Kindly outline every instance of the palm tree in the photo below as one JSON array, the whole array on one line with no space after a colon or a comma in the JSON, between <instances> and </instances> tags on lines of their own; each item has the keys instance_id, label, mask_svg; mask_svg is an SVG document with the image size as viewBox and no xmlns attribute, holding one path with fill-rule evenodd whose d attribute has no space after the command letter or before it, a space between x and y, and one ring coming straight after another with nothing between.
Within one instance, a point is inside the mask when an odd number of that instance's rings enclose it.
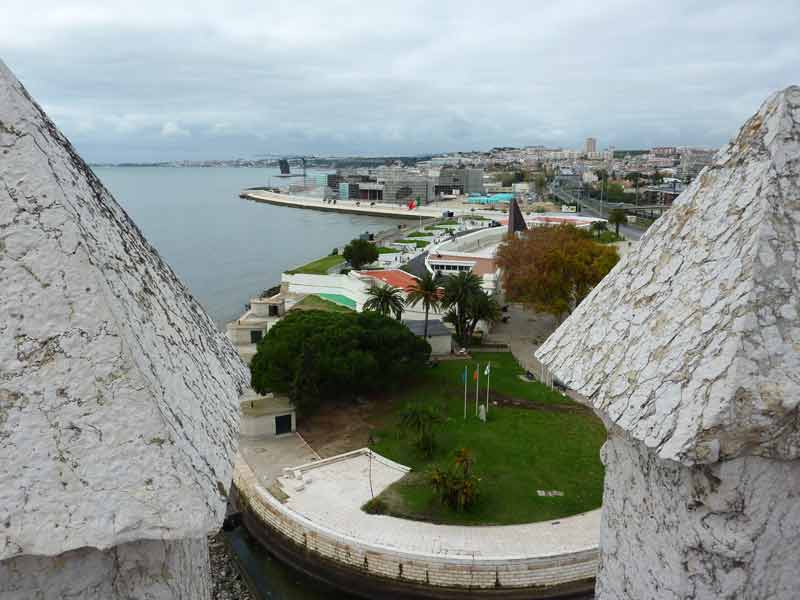
<instances>
[{"instance_id":1,"label":"palm tree","mask_svg":"<svg viewBox=\"0 0 800 600\"><path fill-rule=\"evenodd\" d=\"M436 407L421 403L414 403L405 407L401 414L400 424L402 428L414 433L416 437L416 443L418 447L428 458L432 455L435 448L435 439L434 428L436 424L443 422L442 416Z\"/></svg>"},{"instance_id":2,"label":"palm tree","mask_svg":"<svg viewBox=\"0 0 800 600\"><path fill-rule=\"evenodd\" d=\"M462 345L468 345L468 306L471 300L481 292L481 279L470 271L461 271L456 275L447 277L444 286L444 297L442 301L443 306L449 310L446 320L454 325L456 330L456 336Z\"/></svg>"},{"instance_id":3,"label":"palm tree","mask_svg":"<svg viewBox=\"0 0 800 600\"><path fill-rule=\"evenodd\" d=\"M495 323L502 317L502 311L500 306L496 299L488 294L482 290L472 297L467 305L467 335L471 340L478 322L483 321L489 324Z\"/></svg>"},{"instance_id":4,"label":"palm tree","mask_svg":"<svg viewBox=\"0 0 800 600\"><path fill-rule=\"evenodd\" d=\"M426 274L407 290L407 301L410 306L415 306L421 302L425 310L424 331L423 338L427 340L429 310L437 311L440 306L440 295L439 288L434 277L431 273L424 273Z\"/></svg>"},{"instance_id":5,"label":"palm tree","mask_svg":"<svg viewBox=\"0 0 800 600\"><path fill-rule=\"evenodd\" d=\"M615 225L615 231L617 236L619 236L619 225L627 222L627 217L625 211L621 209L615 208L610 211L608 217L608 222Z\"/></svg>"},{"instance_id":6,"label":"palm tree","mask_svg":"<svg viewBox=\"0 0 800 600\"><path fill-rule=\"evenodd\" d=\"M364 304L364 310L373 311L385 316L393 314L399 321L404 310L405 304L402 293L399 289L389 285L377 285L373 284L367 291L368 299Z\"/></svg>"}]
</instances>

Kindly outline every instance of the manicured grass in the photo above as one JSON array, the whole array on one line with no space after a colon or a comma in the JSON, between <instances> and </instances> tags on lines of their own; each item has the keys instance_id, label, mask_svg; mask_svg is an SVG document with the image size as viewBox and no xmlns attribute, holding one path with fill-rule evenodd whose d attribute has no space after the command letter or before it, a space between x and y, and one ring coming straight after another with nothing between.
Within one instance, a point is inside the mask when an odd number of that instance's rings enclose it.
<instances>
[{"instance_id":1,"label":"manicured grass","mask_svg":"<svg viewBox=\"0 0 800 600\"><path fill-rule=\"evenodd\" d=\"M379 254L391 254L399 252L397 249L395 249L387 247L378 247L377 249Z\"/></svg>"},{"instance_id":2,"label":"manicured grass","mask_svg":"<svg viewBox=\"0 0 800 600\"><path fill-rule=\"evenodd\" d=\"M621 241L624 241L624 238L616 235L615 231L607 230L593 236L593 240L598 243L604 244L613 243Z\"/></svg>"},{"instance_id":3,"label":"manicured grass","mask_svg":"<svg viewBox=\"0 0 800 600\"><path fill-rule=\"evenodd\" d=\"M424 248L429 245L429 242L424 240L402 239L396 243L415 244L418 249Z\"/></svg>"},{"instance_id":4,"label":"manicured grass","mask_svg":"<svg viewBox=\"0 0 800 600\"><path fill-rule=\"evenodd\" d=\"M310 294L293 306L292 310L321 310L331 312L353 312L349 308L322 298L314 294Z\"/></svg>"},{"instance_id":5,"label":"manicured grass","mask_svg":"<svg viewBox=\"0 0 800 600\"><path fill-rule=\"evenodd\" d=\"M407 235L408 238L423 237L429 237L434 234L428 233L426 233L422 231L416 231L408 234Z\"/></svg>"},{"instance_id":6,"label":"manicured grass","mask_svg":"<svg viewBox=\"0 0 800 600\"><path fill-rule=\"evenodd\" d=\"M339 255L331 255L313 261L295 269L287 271L288 274L326 274L332 268L345 262L345 259Z\"/></svg>"},{"instance_id":7,"label":"manicured grass","mask_svg":"<svg viewBox=\"0 0 800 600\"><path fill-rule=\"evenodd\" d=\"M603 467L599 459L599 450L605 439L605 427L590 411L539 383L520 381L523 371L510 353L475 353L471 361L445 361L421 374L418 383L401 392L394 411L373 430L374 451L413 468L412 472L379 495L386 501L389 514L415 519L454 524L512 524L555 519L598 508L602 500ZM474 471L481 480L479 501L469 512L459 513L441 505L427 480L431 467L450 468L455 452L462 447L469 448L475 460ZM440 406L445 422L437 427L437 450L432 459L427 459L414 446L412 437L399 428L400 413L409 402L422 402ZM484 402L486 381L483 370L487 361L492 361L491 388L494 399L529 401L534 409L490 405L487 423L482 423L475 416L475 386L472 376L476 363L480 363L481 381L480 400ZM464 387L461 379L465 364L468 372L467 417L464 421ZM564 496L539 497L536 490L556 490Z\"/></svg>"}]
</instances>

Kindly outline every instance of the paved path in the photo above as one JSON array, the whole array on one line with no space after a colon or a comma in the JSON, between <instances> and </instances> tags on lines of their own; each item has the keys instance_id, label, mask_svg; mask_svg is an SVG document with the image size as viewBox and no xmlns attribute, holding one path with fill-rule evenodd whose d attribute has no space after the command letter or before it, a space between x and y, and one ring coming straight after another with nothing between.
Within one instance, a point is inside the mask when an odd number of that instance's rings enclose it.
<instances>
[{"instance_id":1,"label":"paved path","mask_svg":"<svg viewBox=\"0 0 800 600\"><path fill-rule=\"evenodd\" d=\"M279 480L289 497L286 506L314 523L369 544L374 544L413 554L441 556L467 556L488 559L517 559L577 552L597 547L599 538L600 510L551 521L517 525L495 526L470 526L440 525L366 513L359 508L371 498L370 485L370 469L372 480L372 488L375 496L405 474L362 453L344 460L320 465L307 472L310 481L299 491L293 490L293 480L284 478Z\"/></svg>"},{"instance_id":2,"label":"paved path","mask_svg":"<svg viewBox=\"0 0 800 600\"><path fill-rule=\"evenodd\" d=\"M410 210L404 205L378 204L370 206L368 201L362 201L358 206L355 201L337 200L336 204L323 202L321 198L282 194L260 190L245 190L239 196L255 201L278 205L324 211L416 220L434 218L441 218L443 210L452 210L456 216L471 214L471 210L467 208L451 208L438 205L428 206L423 206Z\"/></svg>"}]
</instances>

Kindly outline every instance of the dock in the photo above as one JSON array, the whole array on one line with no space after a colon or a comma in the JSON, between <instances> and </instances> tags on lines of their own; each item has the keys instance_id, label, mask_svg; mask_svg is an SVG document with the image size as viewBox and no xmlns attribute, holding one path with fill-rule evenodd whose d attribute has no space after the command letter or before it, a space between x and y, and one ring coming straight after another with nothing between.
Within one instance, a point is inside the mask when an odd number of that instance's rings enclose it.
<instances>
[{"instance_id":1,"label":"dock","mask_svg":"<svg viewBox=\"0 0 800 600\"><path fill-rule=\"evenodd\" d=\"M337 198L335 204L330 200L326 202L321 198L293 195L257 189L247 189L240 192L240 197L253 201L288 207L340 213L413 220L441 218L444 210L452 211L455 217L471 215L478 211L473 211L468 208L453 208L441 206L421 206L411 209L401 205L394 205L383 203L376 203L372 206L366 201L341 200Z\"/></svg>"}]
</instances>

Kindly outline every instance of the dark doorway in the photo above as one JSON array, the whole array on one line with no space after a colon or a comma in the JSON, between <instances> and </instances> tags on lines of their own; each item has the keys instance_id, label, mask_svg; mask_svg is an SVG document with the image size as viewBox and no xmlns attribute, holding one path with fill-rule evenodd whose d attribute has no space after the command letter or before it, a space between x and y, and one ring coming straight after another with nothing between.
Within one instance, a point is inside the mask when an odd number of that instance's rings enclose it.
<instances>
[{"instance_id":1,"label":"dark doorway","mask_svg":"<svg viewBox=\"0 0 800 600\"><path fill-rule=\"evenodd\" d=\"M257 343L261 340L263 336L263 332L260 330L252 330L251 329L250 334L251 343L255 344L256 343Z\"/></svg>"},{"instance_id":2,"label":"dark doorway","mask_svg":"<svg viewBox=\"0 0 800 600\"><path fill-rule=\"evenodd\" d=\"M289 413L289 415L281 415L275 417L275 429L276 435L279 435L289 433L292 431L292 417Z\"/></svg>"}]
</instances>

